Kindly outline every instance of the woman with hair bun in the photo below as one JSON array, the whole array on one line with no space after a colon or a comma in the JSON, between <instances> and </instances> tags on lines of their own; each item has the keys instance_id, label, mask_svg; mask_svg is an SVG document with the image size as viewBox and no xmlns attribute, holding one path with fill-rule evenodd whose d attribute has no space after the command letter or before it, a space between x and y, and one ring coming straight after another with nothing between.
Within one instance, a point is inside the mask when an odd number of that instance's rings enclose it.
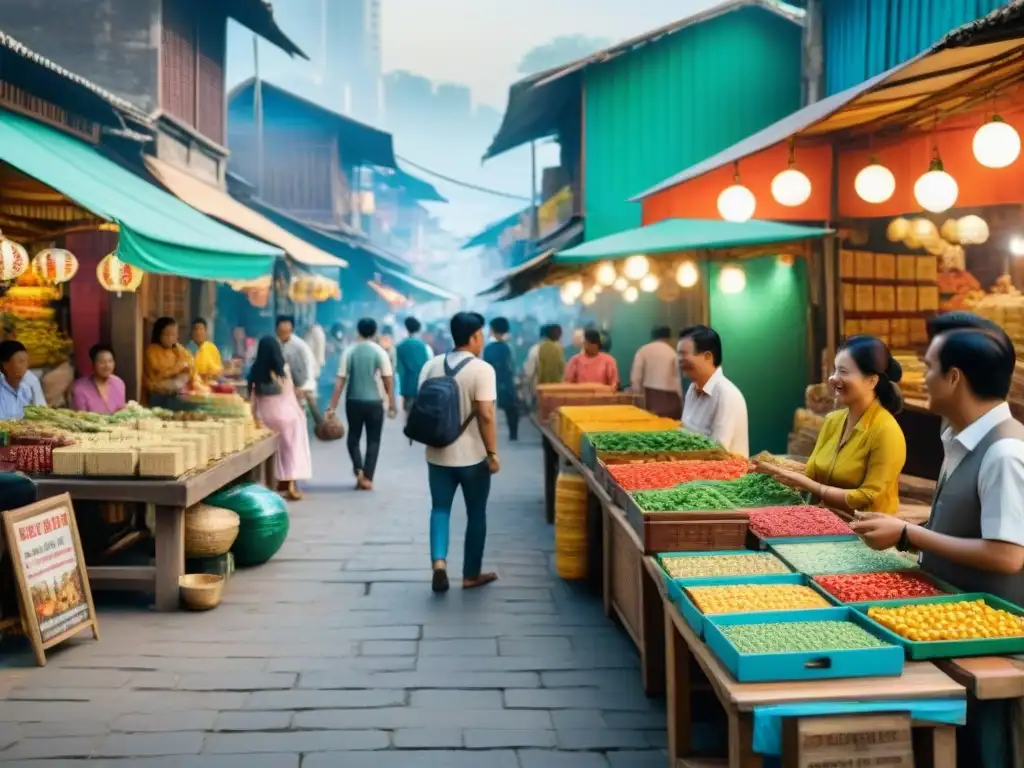
<instances>
[{"instance_id":1,"label":"woman with hair bun","mask_svg":"<svg viewBox=\"0 0 1024 768\"><path fill-rule=\"evenodd\" d=\"M758 469L799 490L808 492L828 506L848 512L867 511L895 515L899 507L899 478L906 460L906 439L894 416L902 410L903 402L898 383L902 377L902 368L882 341L873 336L859 335L847 339L841 346L835 359L835 370L828 380L840 408L827 416L803 474L762 463L758 463Z\"/></svg>"}]
</instances>

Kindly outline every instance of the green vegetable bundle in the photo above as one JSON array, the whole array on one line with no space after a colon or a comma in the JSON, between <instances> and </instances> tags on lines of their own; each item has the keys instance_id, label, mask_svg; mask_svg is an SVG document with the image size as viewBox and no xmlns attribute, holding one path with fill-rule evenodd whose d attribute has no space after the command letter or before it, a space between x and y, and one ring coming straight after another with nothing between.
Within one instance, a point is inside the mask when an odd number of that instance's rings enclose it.
<instances>
[{"instance_id":1,"label":"green vegetable bundle","mask_svg":"<svg viewBox=\"0 0 1024 768\"><path fill-rule=\"evenodd\" d=\"M721 450L721 446L708 437L680 429L676 430L649 432L603 432L587 435L598 452L632 454L682 453Z\"/></svg>"},{"instance_id":2,"label":"green vegetable bundle","mask_svg":"<svg viewBox=\"0 0 1024 768\"><path fill-rule=\"evenodd\" d=\"M696 482L684 484L674 489L636 492L631 495L642 510L650 512L673 511L715 511L763 507L796 505L803 502L797 491L788 488L769 476L758 473L752 473L737 479L718 482Z\"/></svg>"}]
</instances>

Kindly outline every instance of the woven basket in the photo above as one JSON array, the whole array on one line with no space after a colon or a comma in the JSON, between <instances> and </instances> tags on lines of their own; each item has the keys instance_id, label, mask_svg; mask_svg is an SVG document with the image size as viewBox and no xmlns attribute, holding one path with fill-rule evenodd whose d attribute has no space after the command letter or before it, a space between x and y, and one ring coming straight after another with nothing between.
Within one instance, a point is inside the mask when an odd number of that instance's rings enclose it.
<instances>
[{"instance_id":1,"label":"woven basket","mask_svg":"<svg viewBox=\"0 0 1024 768\"><path fill-rule=\"evenodd\" d=\"M209 610L218 606L222 596L224 581L223 576L211 574L189 574L179 577L179 592L181 605L185 608L191 610Z\"/></svg>"},{"instance_id":2,"label":"woven basket","mask_svg":"<svg viewBox=\"0 0 1024 768\"><path fill-rule=\"evenodd\" d=\"M229 551L239 532L240 522L238 514L230 510L203 504L199 504L185 511L185 546L186 556L190 558L219 556Z\"/></svg>"}]
</instances>

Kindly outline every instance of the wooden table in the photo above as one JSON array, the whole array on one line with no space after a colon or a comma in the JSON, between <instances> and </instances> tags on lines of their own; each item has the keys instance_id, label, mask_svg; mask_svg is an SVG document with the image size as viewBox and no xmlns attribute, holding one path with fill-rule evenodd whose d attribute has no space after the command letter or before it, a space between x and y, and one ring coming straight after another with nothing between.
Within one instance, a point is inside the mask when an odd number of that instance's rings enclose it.
<instances>
[{"instance_id":1,"label":"wooden table","mask_svg":"<svg viewBox=\"0 0 1024 768\"><path fill-rule=\"evenodd\" d=\"M206 469L175 480L118 479L48 476L35 480L40 500L68 492L73 501L89 501L150 504L156 509L156 556L154 566L94 566L87 569L93 587L115 587L154 590L156 610L171 611L179 607L178 581L185 568L184 531L184 511L235 480L247 475L272 487L274 483L274 461L278 439L275 435L264 439L240 451L221 459Z\"/></svg>"},{"instance_id":2,"label":"wooden table","mask_svg":"<svg viewBox=\"0 0 1024 768\"><path fill-rule=\"evenodd\" d=\"M862 678L821 681L762 683L738 683L693 631L668 597L657 561L646 556L644 566L657 586L662 605L665 640L665 666L667 673L667 696L669 766L676 768L691 760L693 714L691 696L700 681L694 678L694 671L706 678L728 717L728 768L760 768L764 760L752 750L753 710L757 707L783 704L840 701L869 701L964 698L966 689L929 662L907 662L900 678ZM942 768L956 768L955 726L915 722L916 735L925 736L917 744L917 751L929 758L919 764Z\"/></svg>"}]
</instances>

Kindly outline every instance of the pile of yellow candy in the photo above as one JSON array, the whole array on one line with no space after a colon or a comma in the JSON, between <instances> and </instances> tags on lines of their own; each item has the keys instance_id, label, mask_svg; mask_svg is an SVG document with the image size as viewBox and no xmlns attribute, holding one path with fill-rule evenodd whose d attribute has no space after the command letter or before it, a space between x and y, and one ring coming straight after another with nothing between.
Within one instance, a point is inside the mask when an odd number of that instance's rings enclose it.
<instances>
[{"instance_id":1,"label":"pile of yellow candy","mask_svg":"<svg viewBox=\"0 0 1024 768\"><path fill-rule=\"evenodd\" d=\"M914 604L905 605L892 608L872 607L868 609L868 616L895 633L912 641L939 641L1015 637L1024 636L1024 618L1003 610L994 608L979 600Z\"/></svg>"},{"instance_id":2,"label":"pile of yellow candy","mask_svg":"<svg viewBox=\"0 0 1024 768\"><path fill-rule=\"evenodd\" d=\"M827 600L814 590L806 586L789 584L777 585L740 585L697 587L691 587L686 590L695 604L704 614L720 614L759 611L810 609L831 607Z\"/></svg>"}]
</instances>

